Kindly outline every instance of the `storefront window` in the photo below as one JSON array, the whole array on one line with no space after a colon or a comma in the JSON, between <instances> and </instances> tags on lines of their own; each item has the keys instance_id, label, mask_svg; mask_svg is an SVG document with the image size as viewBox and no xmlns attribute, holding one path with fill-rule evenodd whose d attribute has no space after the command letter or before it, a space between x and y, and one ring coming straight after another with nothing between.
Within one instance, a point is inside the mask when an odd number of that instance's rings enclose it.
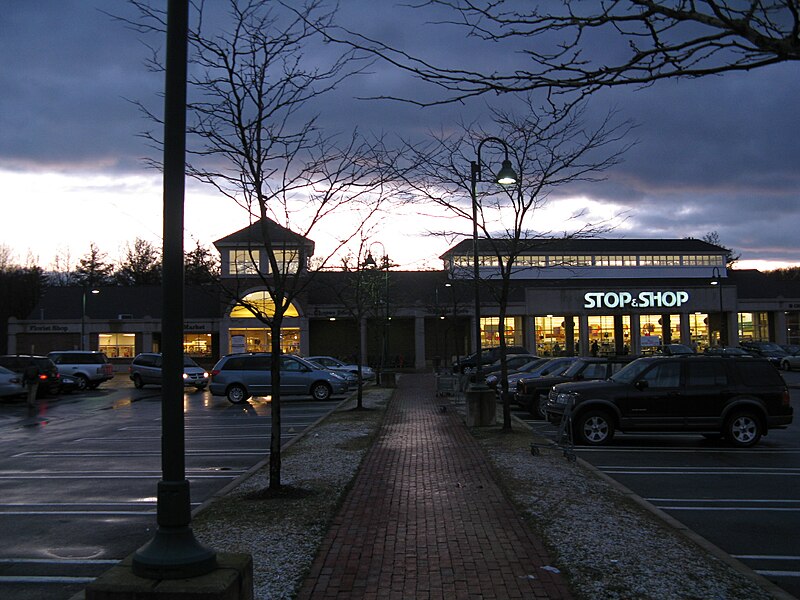
<instances>
[{"instance_id":1,"label":"storefront window","mask_svg":"<svg viewBox=\"0 0 800 600\"><path fill-rule=\"evenodd\" d=\"M121 334L113 333L101 333L99 336L99 350L104 353L110 358L133 358L135 355L135 344L136 334L130 333Z\"/></svg>"},{"instance_id":2,"label":"storefront window","mask_svg":"<svg viewBox=\"0 0 800 600\"><path fill-rule=\"evenodd\" d=\"M229 351L232 353L243 352L269 352L271 349L271 340L272 338L270 330L265 328L232 328L230 331L230 347ZM281 352L289 354L297 354L300 350L300 328L284 327L281 331Z\"/></svg>"},{"instance_id":3,"label":"storefront window","mask_svg":"<svg viewBox=\"0 0 800 600\"><path fill-rule=\"evenodd\" d=\"M739 337L740 341L769 341L769 333L767 313L763 312L754 312L752 313L738 313L738 321Z\"/></svg>"},{"instance_id":4,"label":"storefront window","mask_svg":"<svg viewBox=\"0 0 800 600\"><path fill-rule=\"evenodd\" d=\"M548 315L541 317L535 317L534 322L536 333L536 353L540 356L559 356L578 353L579 335L578 317L568 317ZM572 319L572 332L568 331L568 319ZM574 349L572 353L568 352L570 348Z\"/></svg>"},{"instance_id":5,"label":"storefront window","mask_svg":"<svg viewBox=\"0 0 800 600\"><path fill-rule=\"evenodd\" d=\"M481 348L500 346L499 317L486 317L481 319ZM507 346L514 345L524 346L522 336L521 317L505 317L505 342Z\"/></svg>"},{"instance_id":6,"label":"storefront window","mask_svg":"<svg viewBox=\"0 0 800 600\"><path fill-rule=\"evenodd\" d=\"M699 353L703 352L705 348L709 346L711 342L709 326L709 318L708 314L702 313L694 313L689 315L689 323L692 347Z\"/></svg>"},{"instance_id":7,"label":"storefront window","mask_svg":"<svg viewBox=\"0 0 800 600\"><path fill-rule=\"evenodd\" d=\"M202 334L185 334L183 339L184 353L193 357L210 357L212 353L211 333L204 333Z\"/></svg>"},{"instance_id":8,"label":"storefront window","mask_svg":"<svg viewBox=\"0 0 800 600\"><path fill-rule=\"evenodd\" d=\"M614 331L614 316L588 316L589 339L590 354L599 356L616 354Z\"/></svg>"}]
</instances>

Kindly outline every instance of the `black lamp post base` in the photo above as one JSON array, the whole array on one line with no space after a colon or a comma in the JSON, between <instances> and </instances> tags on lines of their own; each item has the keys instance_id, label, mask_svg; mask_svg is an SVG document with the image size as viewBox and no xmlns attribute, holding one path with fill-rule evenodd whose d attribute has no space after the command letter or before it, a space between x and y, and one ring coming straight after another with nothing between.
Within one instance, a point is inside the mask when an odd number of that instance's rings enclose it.
<instances>
[{"instance_id":1,"label":"black lamp post base","mask_svg":"<svg viewBox=\"0 0 800 600\"><path fill-rule=\"evenodd\" d=\"M133 573L139 577L159 580L192 578L207 574L216 568L216 552L203 546L196 540L190 527L159 527L153 539L143 546L133 555L132 566Z\"/></svg>"}]
</instances>

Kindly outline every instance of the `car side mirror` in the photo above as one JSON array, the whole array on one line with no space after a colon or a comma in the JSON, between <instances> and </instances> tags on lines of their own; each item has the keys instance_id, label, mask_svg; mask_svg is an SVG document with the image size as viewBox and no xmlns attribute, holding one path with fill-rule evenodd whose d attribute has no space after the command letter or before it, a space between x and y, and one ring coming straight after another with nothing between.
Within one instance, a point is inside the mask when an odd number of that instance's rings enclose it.
<instances>
[{"instance_id":1,"label":"car side mirror","mask_svg":"<svg viewBox=\"0 0 800 600\"><path fill-rule=\"evenodd\" d=\"M641 391L641 390L648 389L649 385L648 381L644 380L637 380L634 384L635 388Z\"/></svg>"}]
</instances>

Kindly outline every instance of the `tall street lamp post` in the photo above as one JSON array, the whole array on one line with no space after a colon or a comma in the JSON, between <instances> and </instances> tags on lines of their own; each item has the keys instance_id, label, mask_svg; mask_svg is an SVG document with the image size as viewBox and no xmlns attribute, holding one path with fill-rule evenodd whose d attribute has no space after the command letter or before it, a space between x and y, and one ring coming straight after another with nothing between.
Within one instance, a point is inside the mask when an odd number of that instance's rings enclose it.
<instances>
[{"instance_id":1,"label":"tall street lamp post","mask_svg":"<svg viewBox=\"0 0 800 600\"><path fill-rule=\"evenodd\" d=\"M477 182L482 181L481 174L481 150L484 144L491 141L502 145L504 152L504 159L500 170L495 177L495 182L505 186L517 184L518 176L514 170L509 159L509 148L504 140L494 137L487 137L480 141L477 150L477 160L471 162L471 191L473 230L473 267L475 303L474 310L475 319L476 363L475 384L480 386L483 382L481 355L480 290L479 279L480 274L479 263L478 232L478 215Z\"/></svg>"},{"instance_id":2,"label":"tall street lamp post","mask_svg":"<svg viewBox=\"0 0 800 600\"><path fill-rule=\"evenodd\" d=\"M163 196L163 220L162 371L162 436L161 449L162 477L157 486L157 529L153 539L135 552L132 561L133 574L148 579L185 579L207 574L216 568L216 552L199 544L192 531L189 481L185 477L185 435L183 413L183 385L184 261L183 256L186 132L186 99L188 40L188 0L169 0L167 11L167 44L165 81Z\"/></svg>"},{"instance_id":3,"label":"tall street lamp post","mask_svg":"<svg viewBox=\"0 0 800 600\"><path fill-rule=\"evenodd\" d=\"M86 286L83 286L82 293L82 304L81 327L81 331L80 350L86 350L88 346L86 342L86 317L87 291L91 291L89 292L94 295L101 293L98 289L94 289L88 290Z\"/></svg>"},{"instance_id":4,"label":"tall street lamp post","mask_svg":"<svg viewBox=\"0 0 800 600\"><path fill-rule=\"evenodd\" d=\"M382 377L388 357L388 323L390 318L389 311L389 300L388 296L389 290L388 280L389 264L389 259L384 244L377 241L369 245L368 254L364 264L373 268L379 268L384 271L384 300L385 310L382 333L382 346L380 368L380 373ZM375 245L380 245L382 250L381 267L378 266L371 252L371 247Z\"/></svg>"},{"instance_id":5,"label":"tall street lamp post","mask_svg":"<svg viewBox=\"0 0 800 600\"><path fill-rule=\"evenodd\" d=\"M722 279L719 267L714 266L712 272L712 280L710 284L717 287L719 300L720 326L720 330L719 345L724 348L726 344L726 322L723 310Z\"/></svg>"}]
</instances>

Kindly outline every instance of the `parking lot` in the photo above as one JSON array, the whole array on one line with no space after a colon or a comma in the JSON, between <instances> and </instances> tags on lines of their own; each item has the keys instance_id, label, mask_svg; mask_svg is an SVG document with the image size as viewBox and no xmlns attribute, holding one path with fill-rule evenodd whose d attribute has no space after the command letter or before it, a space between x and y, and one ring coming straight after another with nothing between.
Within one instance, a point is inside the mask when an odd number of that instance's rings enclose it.
<instances>
[{"instance_id":1,"label":"parking lot","mask_svg":"<svg viewBox=\"0 0 800 600\"><path fill-rule=\"evenodd\" d=\"M794 423L786 430L773 430L755 447L748 449L731 448L722 441L708 440L698 435L674 435L618 434L609 446L596 448L574 448L577 455L706 539L794 596L800 597L800 446L800 427L796 419L800 411L800 373L790 372L783 375L791 388L791 400L795 413ZM540 435L555 441L556 427L543 422L531 420L526 413L516 412Z\"/></svg>"},{"instance_id":2,"label":"parking lot","mask_svg":"<svg viewBox=\"0 0 800 600\"><path fill-rule=\"evenodd\" d=\"M124 373L95 390L41 400L38 414L29 417L24 400L5 401L0 404L0 521L4 542L0 552L0 598L7 600L65 599L151 538L156 521L156 485L161 476L160 387L134 389ZM268 455L271 420L271 404L263 397L235 407L226 399L194 391L185 393L186 474L191 486L192 506L196 506ZM337 401L285 400L282 406L284 442L302 431L335 406Z\"/></svg>"}]
</instances>

